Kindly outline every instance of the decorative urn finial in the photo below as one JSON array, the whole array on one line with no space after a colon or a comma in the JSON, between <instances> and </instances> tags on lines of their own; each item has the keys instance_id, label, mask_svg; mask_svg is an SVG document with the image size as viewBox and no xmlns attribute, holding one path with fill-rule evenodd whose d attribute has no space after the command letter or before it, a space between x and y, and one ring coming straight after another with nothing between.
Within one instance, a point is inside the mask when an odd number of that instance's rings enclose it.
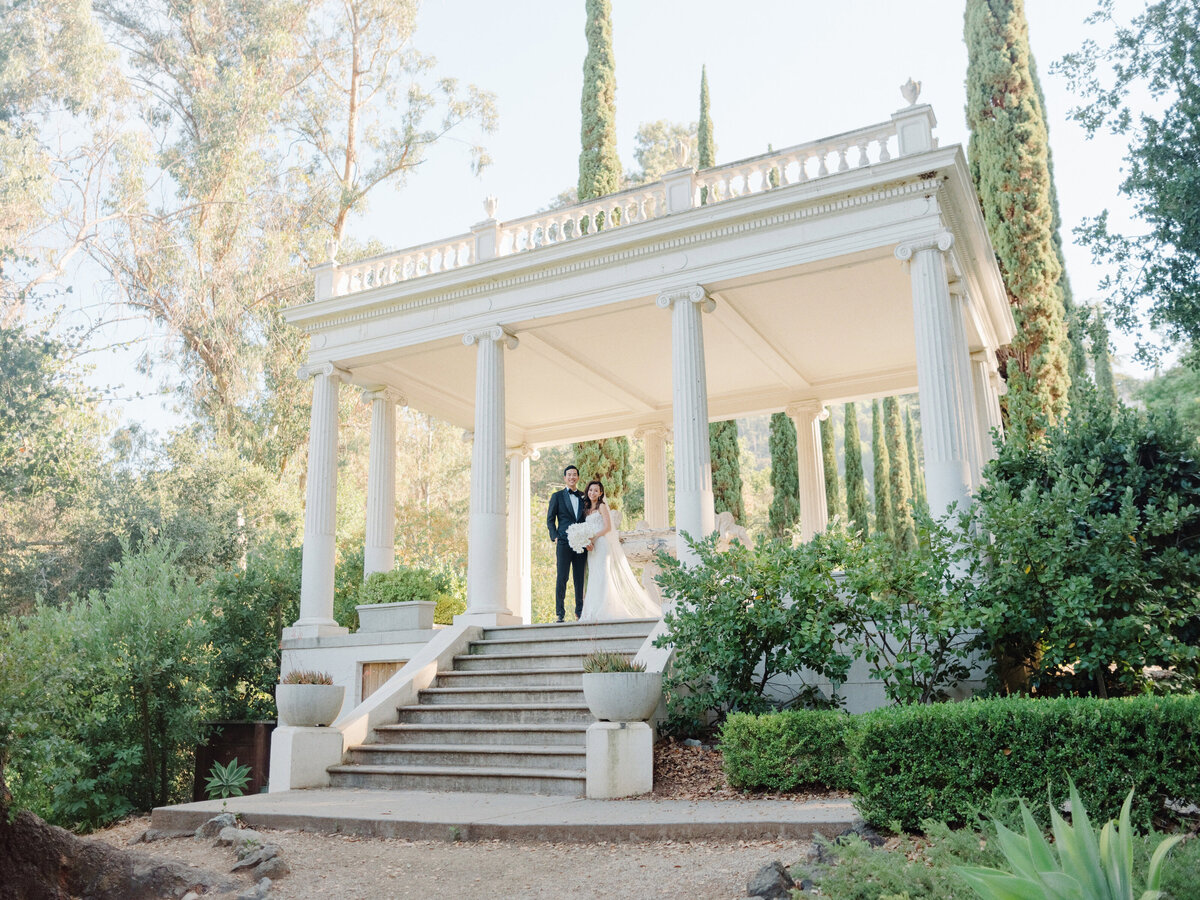
<instances>
[{"instance_id":1,"label":"decorative urn finial","mask_svg":"<svg viewBox=\"0 0 1200 900\"><path fill-rule=\"evenodd\" d=\"M329 263L336 264L337 260L336 258L339 247L339 243L337 239L331 238L326 241L327 262Z\"/></svg>"},{"instance_id":2,"label":"decorative urn finial","mask_svg":"<svg viewBox=\"0 0 1200 900\"><path fill-rule=\"evenodd\" d=\"M688 142L681 138L677 138L673 148L673 155L678 167L682 168L687 165L690 154L690 148Z\"/></svg>"},{"instance_id":3,"label":"decorative urn finial","mask_svg":"<svg viewBox=\"0 0 1200 900\"><path fill-rule=\"evenodd\" d=\"M484 201L484 208L488 219L494 219L498 208L498 199L495 195L489 194Z\"/></svg>"},{"instance_id":4,"label":"decorative urn finial","mask_svg":"<svg viewBox=\"0 0 1200 900\"><path fill-rule=\"evenodd\" d=\"M910 77L906 83L902 85L900 89L903 96L910 106L915 105L920 94L921 88L921 82L915 81Z\"/></svg>"}]
</instances>

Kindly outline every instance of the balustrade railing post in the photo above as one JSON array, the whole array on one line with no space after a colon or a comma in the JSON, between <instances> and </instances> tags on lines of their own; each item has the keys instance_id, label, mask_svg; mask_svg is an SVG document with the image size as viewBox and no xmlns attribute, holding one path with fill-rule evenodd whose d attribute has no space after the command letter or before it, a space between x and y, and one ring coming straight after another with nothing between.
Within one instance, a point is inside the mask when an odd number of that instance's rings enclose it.
<instances>
[{"instance_id":1,"label":"balustrade railing post","mask_svg":"<svg viewBox=\"0 0 1200 900\"><path fill-rule=\"evenodd\" d=\"M662 179L666 197L666 214L673 214L693 208L695 191L695 170L689 166L666 173Z\"/></svg>"},{"instance_id":2,"label":"balustrade railing post","mask_svg":"<svg viewBox=\"0 0 1200 900\"><path fill-rule=\"evenodd\" d=\"M931 107L927 104L910 106L892 114L891 118L895 126L899 145L898 156L904 156L924 152L935 148L937 144L933 134L933 129L936 125L936 118Z\"/></svg>"}]
</instances>

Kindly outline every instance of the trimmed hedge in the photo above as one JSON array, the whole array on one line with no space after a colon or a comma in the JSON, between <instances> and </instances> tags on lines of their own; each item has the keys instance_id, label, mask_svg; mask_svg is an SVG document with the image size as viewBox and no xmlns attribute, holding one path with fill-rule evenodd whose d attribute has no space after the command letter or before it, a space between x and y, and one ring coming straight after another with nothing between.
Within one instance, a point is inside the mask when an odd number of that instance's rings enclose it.
<instances>
[{"instance_id":1,"label":"trimmed hedge","mask_svg":"<svg viewBox=\"0 0 1200 900\"><path fill-rule=\"evenodd\" d=\"M1044 806L1048 791L1055 804L1066 800L1068 777L1073 778L1092 817L1101 822L1117 816L1125 796L1134 788L1134 821L1145 828L1163 797L1200 801L1200 696L1100 700L1083 698L1041 699L1005 698L879 710L861 717L853 748L859 811L866 820L883 825L897 820L908 829L931 817L954 824L964 822L996 798L1023 798L1032 806Z\"/></svg>"},{"instance_id":2,"label":"trimmed hedge","mask_svg":"<svg viewBox=\"0 0 1200 900\"><path fill-rule=\"evenodd\" d=\"M1031 807L1044 809L1048 795L1057 804L1066 799L1068 778L1073 778L1092 817L1099 822L1116 816L1129 789L1134 788L1134 820L1144 829L1165 797L1200 802L1200 695L1103 700L1079 698L1048 699L1004 698L883 709L859 716L844 716L839 735L835 712L798 711L762 716L731 716L721 739L729 783L740 788L788 789L816 781L832 787L847 787L845 769L848 757L859 813L872 824L916 829L926 819L964 824L999 799L1024 798Z\"/></svg>"},{"instance_id":3,"label":"trimmed hedge","mask_svg":"<svg viewBox=\"0 0 1200 900\"><path fill-rule=\"evenodd\" d=\"M795 710L759 715L742 713L732 714L725 721L721 734L724 767L729 784L736 789L762 788L780 791L790 791L806 785L822 785L847 791L854 787L846 736L854 724L854 718L841 711Z\"/></svg>"}]
</instances>

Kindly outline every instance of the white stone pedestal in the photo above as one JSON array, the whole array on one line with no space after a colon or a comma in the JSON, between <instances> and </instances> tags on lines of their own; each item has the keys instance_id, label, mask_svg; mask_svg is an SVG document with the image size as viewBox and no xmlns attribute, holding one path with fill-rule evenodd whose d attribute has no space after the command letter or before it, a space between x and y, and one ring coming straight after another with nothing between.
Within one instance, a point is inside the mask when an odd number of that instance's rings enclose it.
<instances>
[{"instance_id":1,"label":"white stone pedestal","mask_svg":"<svg viewBox=\"0 0 1200 900\"><path fill-rule=\"evenodd\" d=\"M327 767L341 763L343 755L343 737L341 731L328 727L279 726L272 732L268 789L269 793L312 787L327 787L330 783Z\"/></svg>"},{"instance_id":2,"label":"white stone pedestal","mask_svg":"<svg viewBox=\"0 0 1200 900\"><path fill-rule=\"evenodd\" d=\"M648 793L653 787L653 734L650 726L643 722L596 722L588 728L586 736L586 797L590 799L612 799Z\"/></svg>"}]
</instances>

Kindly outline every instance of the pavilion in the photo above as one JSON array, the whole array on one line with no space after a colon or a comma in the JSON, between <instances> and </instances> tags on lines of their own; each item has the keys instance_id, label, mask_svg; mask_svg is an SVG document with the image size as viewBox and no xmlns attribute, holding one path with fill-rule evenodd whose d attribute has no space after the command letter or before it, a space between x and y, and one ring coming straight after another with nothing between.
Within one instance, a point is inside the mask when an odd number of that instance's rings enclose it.
<instances>
[{"instance_id":1,"label":"pavilion","mask_svg":"<svg viewBox=\"0 0 1200 900\"><path fill-rule=\"evenodd\" d=\"M342 632L332 618L339 383L356 385L372 408L366 535L366 572L389 570L394 560L395 406L401 402L461 427L473 441L466 622L483 625L530 621L529 456L540 446L625 434L645 440L646 521L653 528L668 528L665 440L674 437L676 530L700 536L713 528L708 422L785 410L797 424L803 538L823 529L826 517L818 422L827 404L919 391L927 492L934 513L968 497L991 450L990 430L1000 428L998 350L1011 340L1015 326L961 146L938 147L932 108L912 102L886 122L706 170L681 167L655 182L572 207L501 222L489 197L486 220L455 237L342 265L334 248L315 272L315 301L286 311L286 319L311 336L305 375L314 379L300 616L284 638L314 638Z\"/></svg>"}]
</instances>

